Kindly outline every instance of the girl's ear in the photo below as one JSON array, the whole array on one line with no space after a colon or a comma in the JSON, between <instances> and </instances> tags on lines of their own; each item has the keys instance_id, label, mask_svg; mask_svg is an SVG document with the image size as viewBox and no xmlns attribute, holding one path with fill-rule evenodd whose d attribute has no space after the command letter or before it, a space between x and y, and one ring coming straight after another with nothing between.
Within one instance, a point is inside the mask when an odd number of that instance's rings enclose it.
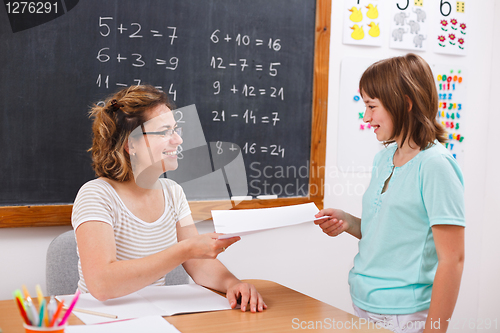
<instances>
[{"instance_id":1,"label":"girl's ear","mask_svg":"<svg viewBox=\"0 0 500 333\"><path fill-rule=\"evenodd\" d=\"M411 111L412 109L413 103L409 96L405 95L405 98L408 105L408 111Z\"/></svg>"}]
</instances>

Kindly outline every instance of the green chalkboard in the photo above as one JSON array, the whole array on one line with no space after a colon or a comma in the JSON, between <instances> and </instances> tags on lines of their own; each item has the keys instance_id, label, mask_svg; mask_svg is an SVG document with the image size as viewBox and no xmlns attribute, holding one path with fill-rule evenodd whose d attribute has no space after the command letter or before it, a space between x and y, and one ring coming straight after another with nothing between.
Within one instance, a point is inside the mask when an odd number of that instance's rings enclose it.
<instances>
[{"instance_id":1,"label":"green chalkboard","mask_svg":"<svg viewBox=\"0 0 500 333\"><path fill-rule=\"evenodd\" d=\"M249 196L273 194L283 197L307 196L308 175L298 175L289 170L308 166L311 152L311 124L316 0L201 0L179 1L83 0L43 2L46 13L29 12L29 7L14 9L15 1L4 1L4 8L0 8L0 113L1 174L0 181L0 205L19 205L72 203L80 186L94 177L88 150L91 144L91 122L87 116L90 106L124 86L142 83L154 85L168 93L178 107L195 104L199 115L207 143L234 143L242 154L247 171Z\"/></svg>"}]
</instances>

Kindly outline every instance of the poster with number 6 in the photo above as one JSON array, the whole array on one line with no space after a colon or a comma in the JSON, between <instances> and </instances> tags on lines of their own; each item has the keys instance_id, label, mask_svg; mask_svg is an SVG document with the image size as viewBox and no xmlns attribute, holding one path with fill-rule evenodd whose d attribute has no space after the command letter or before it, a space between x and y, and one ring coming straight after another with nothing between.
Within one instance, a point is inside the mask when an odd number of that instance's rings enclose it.
<instances>
[{"instance_id":1,"label":"poster with number 6","mask_svg":"<svg viewBox=\"0 0 500 333\"><path fill-rule=\"evenodd\" d=\"M469 28L468 25L468 14L467 1L463 0L459 1L445 0L440 0L436 2L436 10L438 14L435 24L436 28L436 32L434 34L434 51L437 53L441 53L459 55L467 55L468 42L467 33Z\"/></svg>"},{"instance_id":2,"label":"poster with number 6","mask_svg":"<svg viewBox=\"0 0 500 333\"><path fill-rule=\"evenodd\" d=\"M391 48L415 50L420 51L424 51L430 43L428 33L431 20L430 15L430 10L433 0L393 0L391 6L391 11L390 46Z\"/></svg>"}]
</instances>

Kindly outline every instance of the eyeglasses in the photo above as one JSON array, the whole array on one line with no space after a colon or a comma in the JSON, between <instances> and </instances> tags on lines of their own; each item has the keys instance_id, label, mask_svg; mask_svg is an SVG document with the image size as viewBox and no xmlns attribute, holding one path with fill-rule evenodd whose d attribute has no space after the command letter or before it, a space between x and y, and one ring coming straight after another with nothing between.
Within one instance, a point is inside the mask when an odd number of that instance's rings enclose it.
<instances>
[{"instance_id":1,"label":"eyeglasses","mask_svg":"<svg viewBox=\"0 0 500 333\"><path fill-rule=\"evenodd\" d=\"M178 135L182 137L182 132L183 134L182 127L177 127L173 129L167 129L162 131L150 132L142 132L142 134L147 135L157 135L163 138L168 138L172 136L174 132Z\"/></svg>"}]
</instances>

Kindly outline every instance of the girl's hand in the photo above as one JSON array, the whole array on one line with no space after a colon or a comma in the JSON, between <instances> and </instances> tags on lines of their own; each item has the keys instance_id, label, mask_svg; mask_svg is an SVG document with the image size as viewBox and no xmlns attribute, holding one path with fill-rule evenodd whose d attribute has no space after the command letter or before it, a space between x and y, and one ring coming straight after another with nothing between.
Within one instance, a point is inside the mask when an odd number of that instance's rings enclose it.
<instances>
[{"instance_id":1,"label":"girl's hand","mask_svg":"<svg viewBox=\"0 0 500 333\"><path fill-rule=\"evenodd\" d=\"M316 218L327 216L329 218L314 221L315 224L319 225L323 232L328 235L332 237L338 236L340 234L345 231L349 228L348 222L346 220L346 215L347 215L344 211L337 209L327 208L329 209L324 209L315 215Z\"/></svg>"},{"instance_id":2,"label":"girl's hand","mask_svg":"<svg viewBox=\"0 0 500 333\"><path fill-rule=\"evenodd\" d=\"M265 309L267 309L267 305L265 304L261 295L257 291L255 287L251 284L239 282L229 287L226 293L226 296L230 304L231 308L235 308L237 304L237 300L241 297L241 309L244 313L248 307L252 313L261 312ZM249 307L246 306L249 305Z\"/></svg>"}]
</instances>

